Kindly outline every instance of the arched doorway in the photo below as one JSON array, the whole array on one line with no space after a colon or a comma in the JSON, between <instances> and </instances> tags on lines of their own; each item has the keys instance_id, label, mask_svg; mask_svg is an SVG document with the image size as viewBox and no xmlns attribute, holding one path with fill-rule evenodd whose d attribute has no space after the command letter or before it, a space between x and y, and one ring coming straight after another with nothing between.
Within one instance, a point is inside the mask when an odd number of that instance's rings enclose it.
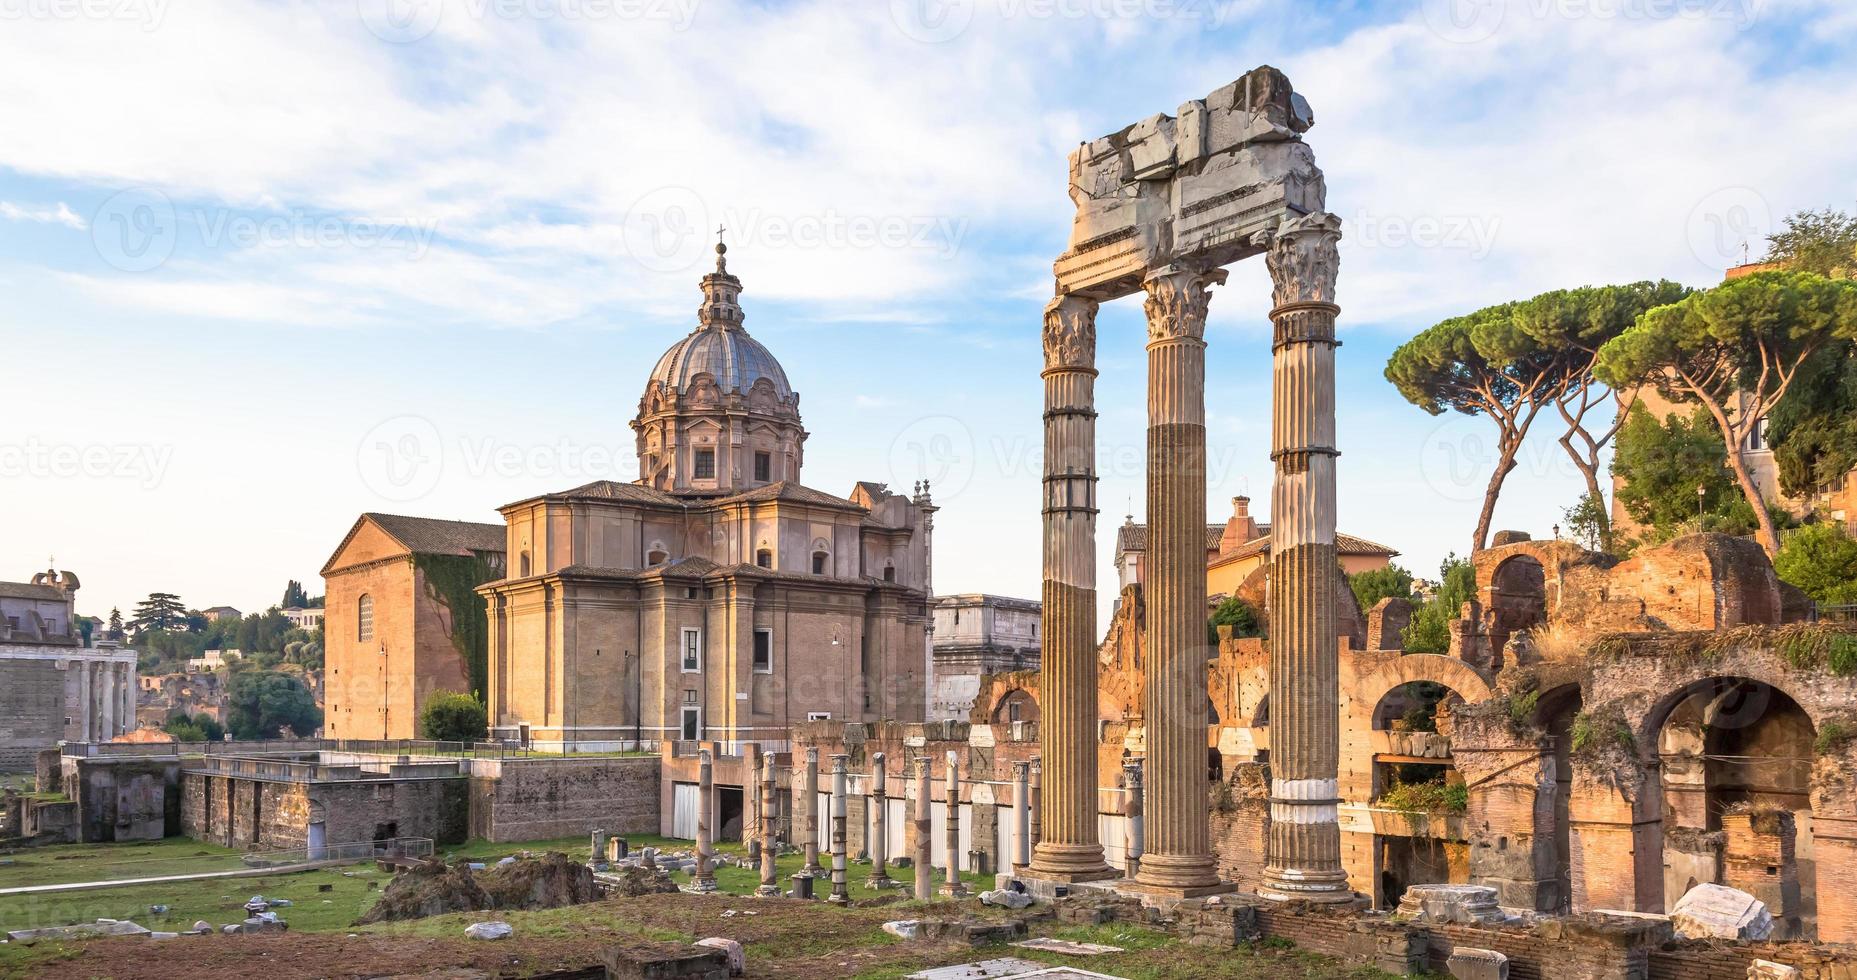
<instances>
[{"instance_id":1,"label":"arched doorway","mask_svg":"<svg viewBox=\"0 0 1857 980\"><path fill-rule=\"evenodd\" d=\"M1376 903L1381 908L1395 908L1408 887L1420 884L1460 884L1469 882L1469 847L1461 832L1461 817L1467 808L1468 788L1450 758L1447 738L1439 733L1440 723L1463 698L1454 689L1436 680L1410 680L1388 689L1374 706L1371 717L1374 731L1389 733L1382 748L1377 740L1372 775L1372 806L1383 812L1375 817Z\"/></svg>"},{"instance_id":2,"label":"arched doorway","mask_svg":"<svg viewBox=\"0 0 1857 980\"><path fill-rule=\"evenodd\" d=\"M1543 910L1567 915L1572 909L1572 841L1570 800L1572 787L1571 734L1574 721L1583 707L1582 691L1577 684L1568 684L1539 693L1531 721L1547 734L1552 755L1553 793L1551 804L1555 894L1542 897L1537 906Z\"/></svg>"},{"instance_id":3,"label":"arched doorway","mask_svg":"<svg viewBox=\"0 0 1857 980\"><path fill-rule=\"evenodd\" d=\"M1545 622L1547 598L1546 575L1541 563L1534 555L1518 554L1503 561L1493 572L1485 597L1490 619L1489 638L1494 664L1500 666L1506 662L1505 649L1508 640L1513 634L1531 629Z\"/></svg>"},{"instance_id":4,"label":"arched doorway","mask_svg":"<svg viewBox=\"0 0 1857 980\"><path fill-rule=\"evenodd\" d=\"M1767 904L1783 937L1795 938L1814 934L1816 915L1810 784L1816 727L1807 713L1791 695L1764 681L1723 675L1703 679L1668 695L1647 718L1647 731L1655 734L1660 789L1664 908L1671 908L1688 889L1709 881L1746 891Z\"/></svg>"}]
</instances>

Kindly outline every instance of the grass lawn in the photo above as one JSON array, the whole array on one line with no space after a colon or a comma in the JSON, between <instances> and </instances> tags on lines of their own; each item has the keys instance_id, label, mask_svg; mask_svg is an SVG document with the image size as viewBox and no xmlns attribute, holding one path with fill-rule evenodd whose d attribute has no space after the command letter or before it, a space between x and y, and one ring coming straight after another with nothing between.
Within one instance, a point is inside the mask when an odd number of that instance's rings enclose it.
<instances>
[{"instance_id":1,"label":"grass lawn","mask_svg":"<svg viewBox=\"0 0 1857 980\"><path fill-rule=\"evenodd\" d=\"M234 870L244 867L241 860L243 852L176 836L160 841L132 842L117 844L85 844L24 848L0 857L13 863L0 865L0 888Z\"/></svg>"}]
</instances>

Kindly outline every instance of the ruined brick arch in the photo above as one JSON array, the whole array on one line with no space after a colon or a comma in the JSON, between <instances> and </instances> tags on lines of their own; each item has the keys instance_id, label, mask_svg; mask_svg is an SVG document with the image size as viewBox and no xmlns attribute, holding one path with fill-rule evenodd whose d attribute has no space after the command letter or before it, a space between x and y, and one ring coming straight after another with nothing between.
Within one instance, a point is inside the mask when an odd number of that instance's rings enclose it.
<instances>
[{"instance_id":1,"label":"ruined brick arch","mask_svg":"<svg viewBox=\"0 0 1857 980\"><path fill-rule=\"evenodd\" d=\"M1796 703L1816 729L1838 716L1851 714L1855 699L1846 685L1820 683L1809 673L1792 668L1777 653L1763 649L1738 651L1704 663L1691 658L1663 656L1654 661L1656 669L1647 676L1644 671L1646 657L1634 657L1597 669L1583 694L1586 705L1614 704L1620 708L1642 752L1654 752L1661 731L1674 709L1709 684L1751 680L1772 688Z\"/></svg>"},{"instance_id":2,"label":"ruined brick arch","mask_svg":"<svg viewBox=\"0 0 1857 980\"><path fill-rule=\"evenodd\" d=\"M1477 668L1461 660L1438 654L1409 654L1398 658L1358 680L1352 692L1355 702L1370 712L1376 711L1385 696L1406 684L1423 681L1437 683L1447 688L1469 703L1487 701L1494 697L1494 682Z\"/></svg>"},{"instance_id":3,"label":"ruined brick arch","mask_svg":"<svg viewBox=\"0 0 1857 980\"><path fill-rule=\"evenodd\" d=\"M1020 686L1009 686L1000 690L987 709L986 721L991 724L1008 724L1015 721L1024 722L1036 722L1039 718L1039 704L1036 689ZM1017 717L1013 716L1016 707Z\"/></svg>"}]
</instances>

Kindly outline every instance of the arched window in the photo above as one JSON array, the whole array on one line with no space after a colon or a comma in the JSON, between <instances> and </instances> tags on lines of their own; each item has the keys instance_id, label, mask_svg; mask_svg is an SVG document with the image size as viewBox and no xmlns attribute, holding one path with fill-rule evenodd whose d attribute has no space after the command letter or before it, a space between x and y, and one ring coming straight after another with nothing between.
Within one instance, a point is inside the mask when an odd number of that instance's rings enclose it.
<instances>
[{"instance_id":1,"label":"arched window","mask_svg":"<svg viewBox=\"0 0 1857 980\"><path fill-rule=\"evenodd\" d=\"M883 575L883 580L887 582L892 582L896 581L896 575L894 566L886 564Z\"/></svg>"},{"instance_id":2,"label":"arched window","mask_svg":"<svg viewBox=\"0 0 1857 980\"><path fill-rule=\"evenodd\" d=\"M755 564L759 567L767 569L771 569L772 565L772 554L770 549L762 548L756 552Z\"/></svg>"},{"instance_id":3,"label":"arched window","mask_svg":"<svg viewBox=\"0 0 1857 980\"><path fill-rule=\"evenodd\" d=\"M662 564L666 561L667 555L664 551L655 549L647 554L647 562L648 566L654 566Z\"/></svg>"},{"instance_id":4,"label":"arched window","mask_svg":"<svg viewBox=\"0 0 1857 980\"><path fill-rule=\"evenodd\" d=\"M365 593L357 600L357 630L358 640L362 642L371 641L374 637L374 605L371 595Z\"/></svg>"}]
</instances>

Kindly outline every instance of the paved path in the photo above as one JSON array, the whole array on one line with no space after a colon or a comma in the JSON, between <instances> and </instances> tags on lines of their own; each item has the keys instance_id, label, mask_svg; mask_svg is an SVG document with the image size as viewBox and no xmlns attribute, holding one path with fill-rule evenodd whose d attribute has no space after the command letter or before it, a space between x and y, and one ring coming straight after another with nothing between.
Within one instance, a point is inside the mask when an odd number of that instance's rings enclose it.
<instances>
[{"instance_id":1,"label":"paved path","mask_svg":"<svg viewBox=\"0 0 1857 980\"><path fill-rule=\"evenodd\" d=\"M242 868L223 871L138 878L65 883L7 888L0 888L0 897L91 890L140 885L184 882L209 879L254 877L294 873L342 864L355 863L347 861L316 861L260 868Z\"/></svg>"}]
</instances>

